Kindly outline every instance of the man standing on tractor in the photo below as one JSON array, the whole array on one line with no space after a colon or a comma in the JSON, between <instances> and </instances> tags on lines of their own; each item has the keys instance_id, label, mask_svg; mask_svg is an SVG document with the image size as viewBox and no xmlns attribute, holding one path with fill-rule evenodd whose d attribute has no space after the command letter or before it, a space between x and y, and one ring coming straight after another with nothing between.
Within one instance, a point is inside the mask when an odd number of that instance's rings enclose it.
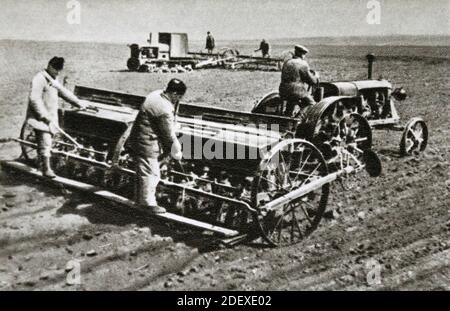
<instances>
[{"instance_id":1,"label":"man standing on tractor","mask_svg":"<svg viewBox=\"0 0 450 311\"><path fill-rule=\"evenodd\" d=\"M212 54L213 51L215 47L215 40L211 33L208 30L206 40L206 44L205 48L208 50L208 54Z\"/></svg>"},{"instance_id":2,"label":"man standing on tractor","mask_svg":"<svg viewBox=\"0 0 450 311\"><path fill-rule=\"evenodd\" d=\"M181 145L176 136L174 120L175 108L185 93L187 88L185 84L179 79L172 79L168 84L165 90L157 90L150 93L141 107L134 124L130 137L131 146L133 150L136 176L135 195L135 201L137 206L145 208L151 213L157 214L167 212L163 207L158 206L156 199L156 192L157 186L160 180L160 165L159 160L168 156L178 161L182 159L182 154Z\"/></svg>"},{"instance_id":3,"label":"man standing on tractor","mask_svg":"<svg viewBox=\"0 0 450 311\"><path fill-rule=\"evenodd\" d=\"M270 47L269 43L264 40L266 39L262 39L261 43L260 44L259 49L254 50L254 52L261 51L262 55L263 58L268 57L270 57L269 53L270 49Z\"/></svg>"},{"instance_id":4,"label":"man standing on tractor","mask_svg":"<svg viewBox=\"0 0 450 311\"><path fill-rule=\"evenodd\" d=\"M286 106L285 115L291 117L301 117L304 110L315 103L314 99L308 91L309 87L313 85L317 85L319 81L319 77L314 71L310 70L309 66L305 58L306 54L309 52L307 48L301 45L296 45L293 58L288 60L283 64L281 76L281 82L279 86L279 91L281 99L286 102ZM297 107L301 111L295 111Z\"/></svg>"},{"instance_id":5,"label":"man standing on tractor","mask_svg":"<svg viewBox=\"0 0 450 311\"><path fill-rule=\"evenodd\" d=\"M39 162L43 175L50 178L55 178L56 176L50 165L52 142L53 136L57 133L59 128L58 121L58 98L61 97L69 103L82 109L88 107L83 101L79 99L71 92L66 89L56 80L58 76L63 69L64 65L64 58L60 57L53 57L49 62L46 69L36 74L32 80L26 117L26 122L35 130L38 148Z\"/></svg>"}]
</instances>

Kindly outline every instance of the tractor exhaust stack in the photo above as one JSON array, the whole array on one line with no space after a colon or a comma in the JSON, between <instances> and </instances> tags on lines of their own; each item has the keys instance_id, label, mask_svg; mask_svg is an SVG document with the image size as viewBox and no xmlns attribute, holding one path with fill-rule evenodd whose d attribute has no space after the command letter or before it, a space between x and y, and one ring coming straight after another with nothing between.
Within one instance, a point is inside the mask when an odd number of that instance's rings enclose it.
<instances>
[{"instance_id":1,"label":"tractor exhaust stack","mask_svg":"<svg viewBox=\"0 0 450 311\"><path fill-rule=\"evenodd\" d=\"M372 78L373 63L375 59L375 55L371 53L366 56L366 57L368 61L368 79L371 80Z\"/></svg>"}]
</instances>

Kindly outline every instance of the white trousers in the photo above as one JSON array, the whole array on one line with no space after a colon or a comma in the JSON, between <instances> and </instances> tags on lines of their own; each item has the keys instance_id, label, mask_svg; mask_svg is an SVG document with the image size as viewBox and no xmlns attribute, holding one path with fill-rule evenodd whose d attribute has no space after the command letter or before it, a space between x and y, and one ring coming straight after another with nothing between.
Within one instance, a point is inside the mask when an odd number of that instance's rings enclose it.
<instances>
[{"instance_id":1,"label":"white trousers","mask_svg":"<svg viewBox=\"0 0 450 311\"><path fill-rule=\"evenodd\" d=\"M35 132L37 140L38 150L38 154L42 157L50 157L51 155L52 141L52 136L53 135L48 132L46 132L35 130Z\"/></svg>"},{"instance_id":2,"label":"white trousers","mask_svg":"<svg viewBox=\"0 0 450 311\"><path fill-rule=\"evenodd\" d=\"M157 206L156 195L156 189L158 184L160 180L160 166L158 160L155 158L148 158L136 156L135 159L136 168L135 169L136 174L135 197L135 201L137 205L146 206Z\"/></svg>"}]
</instances>

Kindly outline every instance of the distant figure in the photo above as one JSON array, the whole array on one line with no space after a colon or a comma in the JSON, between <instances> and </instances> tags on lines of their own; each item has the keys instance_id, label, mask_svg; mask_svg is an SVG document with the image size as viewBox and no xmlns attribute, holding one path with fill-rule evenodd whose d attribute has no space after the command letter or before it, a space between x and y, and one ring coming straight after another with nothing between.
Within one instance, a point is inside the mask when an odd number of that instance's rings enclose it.
<instances>
[{"instance_id":1,"label":"distant figure","mask_svg":"<svg viewBox=\"0 0 450 311\"><path fill-rule=\"evenodd\" d=\"M206 44L205 48L207 49L209 54L213 54L212 53L215 47L215 40L211 33L208 30L206 40Z\"/></svg>"},{"instance_id":2,"label":"distant figure","mask_svg":"<svg viewBox=\"0 0 450 311\"><path fill-rule=\"evenodd\" d=\"M262 55L262 57L270 57L269 52L270 51L270 47L269 43L264 40L266 39L263 39L260 43L259 49L257 49L253 52L261 51Z\"/></svg>"},{"instance_id":3,"label":"distant figure","mask_svg":"<svg viewBox=\"0 0 450 311\"><path fill-rule=\"evenodd\" d=\"M288 60L283 64L279 89L280 96L282 100L287 102L285 113L286 116L292 117L296 116L301 118L305 109L315 103L314 99L308 91L309 86L318 84L319 80L318 77L314 71L310 70L309 66L305 59L306 54L309 52L307 48L296 44L293 58ZM297 110L296 115L292 114Z\"/></svg>"}]
</instances>

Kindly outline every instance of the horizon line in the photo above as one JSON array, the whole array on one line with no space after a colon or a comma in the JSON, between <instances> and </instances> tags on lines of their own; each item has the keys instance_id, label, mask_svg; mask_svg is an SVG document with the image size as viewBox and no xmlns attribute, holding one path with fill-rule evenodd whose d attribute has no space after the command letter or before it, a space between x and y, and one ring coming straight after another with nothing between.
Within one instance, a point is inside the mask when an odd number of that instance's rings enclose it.
<instances>
[{"instance_id":1,"label":"horizon line","mask_svg":"<svg viewBox=\"0 0 450 311\"><path fill-rule=\"evenodd\" d=\"M359 38L357 39L366 38L392 38L396 37L417 38L437 38L442 37L450 39L450 34L433 34L429 35L423 34L392 34L388 35L367 35L345 36L321 36L299 37L265 37L266 40L271 40L275 41L284 40L294 40L303 39L307 40L318 39L344 39ZM127 45L135 42L99 40L82 39L78 40L62 39L48 39L14 38L0 38L0 41L19 41L50 42L87 43L121 44ZM233 38L220 38L215 41L258 41L262 38L239 38L241 39ZM190 42L203 42L205 39L189 39ZM450 46L450 42L446 43L438 44L434 46ZM335 43L330 44L322 43L320 45L340 45ZM411 46L422 46L419 44L411 44ZM381 44L373 44L377 46ZM404 46L408 44L400 44Z\"/></svg>"}]
</instances>

